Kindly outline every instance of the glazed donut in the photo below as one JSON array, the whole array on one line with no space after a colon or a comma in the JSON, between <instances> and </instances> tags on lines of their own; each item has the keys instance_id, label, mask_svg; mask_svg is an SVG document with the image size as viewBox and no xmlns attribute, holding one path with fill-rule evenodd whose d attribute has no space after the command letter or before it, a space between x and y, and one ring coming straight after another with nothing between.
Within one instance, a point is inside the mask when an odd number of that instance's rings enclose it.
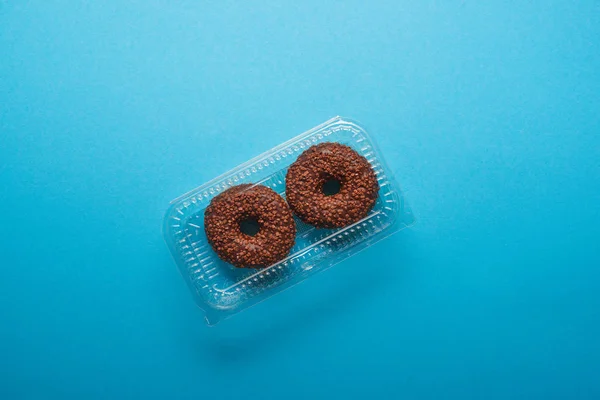
<instances>
[{"instance_id":1,"label":"glazed donut","mask_svg":"<svg viewBox=\"0 0 600 400\"><path fill-rule=\"evenodd\" d=\"M261 185L241 184L228 189L214 198L206 209L204 217L204 226L206 235L211 246L221 259L237 267L262 268L270 265L285 258L294 244L296 228L291 210L282 197L270 188Z\"/></svg>"},{"instance_id":2,"label":"glazed donut","mask_svg":"<svg viewBox=\"0 0 600 400\"><path fill-rule=\"evenodd\" d=\"M286 198L292 210L302 221L319 228L337 228L347 226L365 217L373 207L378 197L379 186L376 175L368 161L354 150L348 146L342 144L326 142L311 147L304 151L289 168L286 175Z\"/></svg>"}]
</instances>

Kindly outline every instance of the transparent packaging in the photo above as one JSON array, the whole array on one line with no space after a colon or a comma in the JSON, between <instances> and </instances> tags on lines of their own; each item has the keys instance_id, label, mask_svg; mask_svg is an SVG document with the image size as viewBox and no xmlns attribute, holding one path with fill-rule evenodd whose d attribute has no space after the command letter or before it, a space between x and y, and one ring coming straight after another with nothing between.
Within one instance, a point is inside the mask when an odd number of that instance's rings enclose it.
<instances>
[{"instance_id":1,"label":"transparent packaging","mask_svg":"<svg viewBox=\"0 0 600 400\"><path fill-rule=\"evenodd\" d=\"M229 316L253 305L311 276L332 266L413 223L414 217L378 148L366 130L354 121L340 117L336 117L274 148L172 201L164 220L164 236L182 275L191 289L196 302L205 313L207 324L212 325ZM237 268L221 260L210 246L204 232L204 213L212 198L230 187L244 183L258 184L270 187L285 199L285 180L287 169L303 151L314 145L323 142L335 142L348 145L368 160L377 176L380 187L377 202L367 216L352 225L336 229L319 229L306 224L294 217L297 229L295 245L286 258L263 269Z\"/></svg>"}]
</instances>

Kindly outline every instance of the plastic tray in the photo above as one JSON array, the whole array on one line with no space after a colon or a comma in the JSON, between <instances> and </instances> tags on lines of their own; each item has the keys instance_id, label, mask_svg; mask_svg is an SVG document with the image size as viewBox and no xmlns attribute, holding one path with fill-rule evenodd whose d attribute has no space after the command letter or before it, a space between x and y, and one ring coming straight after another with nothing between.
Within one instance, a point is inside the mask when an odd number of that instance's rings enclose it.
<instances>
[{"instance_id":1,"label":"plastic tray","mask_svg":"<svg viewBox=\"0 0 600 400\"><path fill-rule=\"evenodd\" d=\"M182 274L192 291L196 302L205 313L207 323L212 326L229 315L236 313L337 263L397 231L409 226L414 222L414 217L392 175L373 140L359 124L341 117L336 117L272 149L172 201L164 220L164 231L165 239ZM367 217L349 226L338 229L318 229L308 225L296 218L297 229L296 242L289 255L281 261L260 270L234 267L218 258L208 242L204 232L204 212L213 197L232 186L244 183L261 184L270 187L285 198L285 178L287 169L305 149L320 142L336 142L348 145L366 158L371 164L378 178L380 188L378 200Z\"/></svg>"}]
</instances>

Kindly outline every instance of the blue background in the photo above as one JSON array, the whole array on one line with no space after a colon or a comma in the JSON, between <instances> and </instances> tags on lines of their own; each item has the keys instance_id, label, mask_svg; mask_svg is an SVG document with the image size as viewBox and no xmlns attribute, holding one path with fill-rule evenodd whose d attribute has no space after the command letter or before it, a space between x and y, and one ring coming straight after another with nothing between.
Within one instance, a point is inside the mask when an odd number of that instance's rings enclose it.
<instances>
[{"instance_id":1,"label":"blue background","mask_svg":"<svg viewBox=\"0 0 600 400\"><path fill-rule=\"evenodd\" d=\"M600 4L596 1L443 1L251 2L174 0L106 1L2 1L0 5L0 398L328 398L369 397L415 399L596 399L600 397ZM171 199L339 113L363 122L375 137L415 211L419 223L318 276L212 328L206 327L160 235L162 215Z\"/></svg>"}]
</instances>

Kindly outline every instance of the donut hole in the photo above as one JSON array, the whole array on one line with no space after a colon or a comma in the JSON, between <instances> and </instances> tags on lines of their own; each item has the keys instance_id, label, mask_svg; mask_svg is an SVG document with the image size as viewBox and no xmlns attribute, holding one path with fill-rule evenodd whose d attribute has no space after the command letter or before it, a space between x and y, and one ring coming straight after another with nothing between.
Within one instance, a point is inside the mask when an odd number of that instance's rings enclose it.
<instances>
[{"instance_id":1,"label":"donut hole","mask_svg":"<svg viewBox=\"0 0 600 400\"><path fill-rule=\"evenodd\" d=\"M254 217L244 217L239 223L240 231L244 234L250 236L254 236L259 233L259 232L261 228L258 219Z\"/></svg>"},{"instance_id":2,"label":"donut hole","mask_svg":"<svg viewBox=\"0 0 600 400\"><path fill-rule=\"evenodd\" d=\"M342 186L342 182L339 179L332 177L326 179L322 185L321 189L322 193L326 196L331 196L336 194L340 192Z\"/></svg>"}]
</instances>

